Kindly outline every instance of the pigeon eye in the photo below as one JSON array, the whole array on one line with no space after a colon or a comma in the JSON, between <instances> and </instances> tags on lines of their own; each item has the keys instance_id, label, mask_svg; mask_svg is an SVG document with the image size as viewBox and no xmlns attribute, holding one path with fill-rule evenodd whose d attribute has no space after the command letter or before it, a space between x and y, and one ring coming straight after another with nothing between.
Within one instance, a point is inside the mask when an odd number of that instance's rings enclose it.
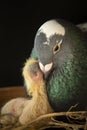
<instances>
[{"instance_id":1,"label":"pigeon eye","mask_svg":"<svg viewBox=\"0 0 87 130\"><path fill-rule=\"evenodd\" d=\"M60 46L57 44L56 44L53 49L53 53L55 54L60 50Z\"/></svg>"},{"instance_id":2,"label":"pigeon eye","mask_svg":"<svg viewBox=\"0 0 87 130\"><path fill-rule=\"evenodd\" d=\"M62 39L60 42L55 45L53 49L53 53L56 54L60 49L60 45L61 47Z\"/></svg>"}]
</instances>

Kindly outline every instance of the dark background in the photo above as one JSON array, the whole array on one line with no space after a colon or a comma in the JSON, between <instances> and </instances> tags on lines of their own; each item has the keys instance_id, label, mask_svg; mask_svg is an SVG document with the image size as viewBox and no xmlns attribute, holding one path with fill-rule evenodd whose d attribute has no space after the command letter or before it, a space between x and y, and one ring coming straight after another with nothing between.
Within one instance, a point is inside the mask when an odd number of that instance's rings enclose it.
<instances>
[{"instance_id":1,"label":"dark background","mask_svg":"<svg viewBox=\"0 0 87 130\"><path fill-rule=\"evenodd\" d=\"M18 3L18 1L7 1L7 4L5 1L1 1L4 3L0 3L0 87L15 86L19 85L23 85L22 70L23 65L25 61L30 55L31 50L33 47L34 38L37 30L44 22L50 19L57 18L62 18L66 20L68 20L74 23L75 24L87 21L87 5L86 0L73 1L69 0L63 0L51 1L53 0L48 1L40 0L39 2L30 0L27 1L29 2L25 1Z\"/></svg>"}]
</instances>

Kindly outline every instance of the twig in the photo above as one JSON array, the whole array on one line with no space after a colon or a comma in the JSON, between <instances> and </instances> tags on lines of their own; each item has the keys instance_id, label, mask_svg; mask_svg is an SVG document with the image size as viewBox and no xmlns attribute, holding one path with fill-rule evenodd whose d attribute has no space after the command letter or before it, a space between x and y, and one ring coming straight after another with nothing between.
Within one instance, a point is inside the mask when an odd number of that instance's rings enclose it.
<instances>
[{"instance_id":1,"label":"twig","mask_svg":"<svg viewBox=\"0 0 87 130\"><path fill-rule=\"evenodd\" d=\"M38 130L36 129L41 130L43 130L47 128L65 128L67 130L78 130L80 129L87 130L87 111L80 111L72 112L68 111L70 112L64 112L52 113L44 115L43 115L39 117L33 121L32 121L29 123L25 125L21 125L17 126L15 125L11 128L9 129L12 130ZM55 117L60 117L62 116L67 117L67 116L71 118L73 117L73 120L76 121L77 119L82 120L84 119L85 121L82 125L81 122L77 123L73 123L72 121L72 123L68 122L59 121L55 119L52 118ZM0 129L1 130L9 130L4 128Z\"/></svg>"}]
</instances>

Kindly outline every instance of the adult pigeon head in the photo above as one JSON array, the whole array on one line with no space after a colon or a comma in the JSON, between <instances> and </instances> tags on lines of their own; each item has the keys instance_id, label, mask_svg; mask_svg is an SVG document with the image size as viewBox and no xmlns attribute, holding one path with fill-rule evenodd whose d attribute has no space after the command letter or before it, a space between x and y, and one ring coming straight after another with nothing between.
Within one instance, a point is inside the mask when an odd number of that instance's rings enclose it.
<instances>
[{"instance_id":1,"label":"adult pigeon head","mask_svg":"<svg viewBox=\"0 0 87 130\"><path fill-rule=\"evenodd\" d=\"M37 32L35 39L35 43L34 46L36 53L37 57L38 55L39 64L41 69L45 74L49 72L51 70L57 66L57 67L61 68L61 67L64 63L68 57L72 57L72 50L71 52L72 44L70 42L70 37L67 38L68 33L69 33L67 29L67 28L64 27L63 22L62 20L62 24L56 20L50 20L48 21L41 26Z\"/></svg>"},{"instance_id":2,"label":"adult pigeon head","mask_svg":"<svg viewBox=\"0 0 87 130\"><path fill-rule=\"evenodd\" d=\"M77 107L76 108L81 110L82 109L86 107L87 102L83 100L87 97L87 50L87 38L86 38L84 33L77 27L71 23L63 20L57 19L53 19L44 23L38 30L36 34L34 44L34 48L32 52L31 57L33 57L34 56L37 60L38 58L40 68L43 72L46 77L47 85L47 92L49 100L53 108L57 111L64 111L68 110L71 106L73 106L77 104Z\"/></svg>"}]
</instances>

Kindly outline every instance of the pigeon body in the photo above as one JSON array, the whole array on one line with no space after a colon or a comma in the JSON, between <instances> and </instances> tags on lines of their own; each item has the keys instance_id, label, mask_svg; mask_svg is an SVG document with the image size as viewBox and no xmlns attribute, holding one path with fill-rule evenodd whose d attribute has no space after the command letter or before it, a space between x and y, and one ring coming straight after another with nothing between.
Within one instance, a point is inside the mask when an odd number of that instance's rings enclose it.
<instances>
[{"instance_id":1,"label":"pigeon body","mask_svg":"<svg viewBox=\"0 0 87 130\"><path fill-rule=\"evenodd\" d=\"M87 104L87 56L87 38L83 32L77 27L71 23L63 20L54 19L46 22L39 28L36 34L35 38L33 52L32 50L31 56L39 61L39 65L44 74L46 82L47 92L48 97L51 105L55 111L68 111L74 105L73 110L82 110L86 108Z\"/></svg>"}]
</instances>

